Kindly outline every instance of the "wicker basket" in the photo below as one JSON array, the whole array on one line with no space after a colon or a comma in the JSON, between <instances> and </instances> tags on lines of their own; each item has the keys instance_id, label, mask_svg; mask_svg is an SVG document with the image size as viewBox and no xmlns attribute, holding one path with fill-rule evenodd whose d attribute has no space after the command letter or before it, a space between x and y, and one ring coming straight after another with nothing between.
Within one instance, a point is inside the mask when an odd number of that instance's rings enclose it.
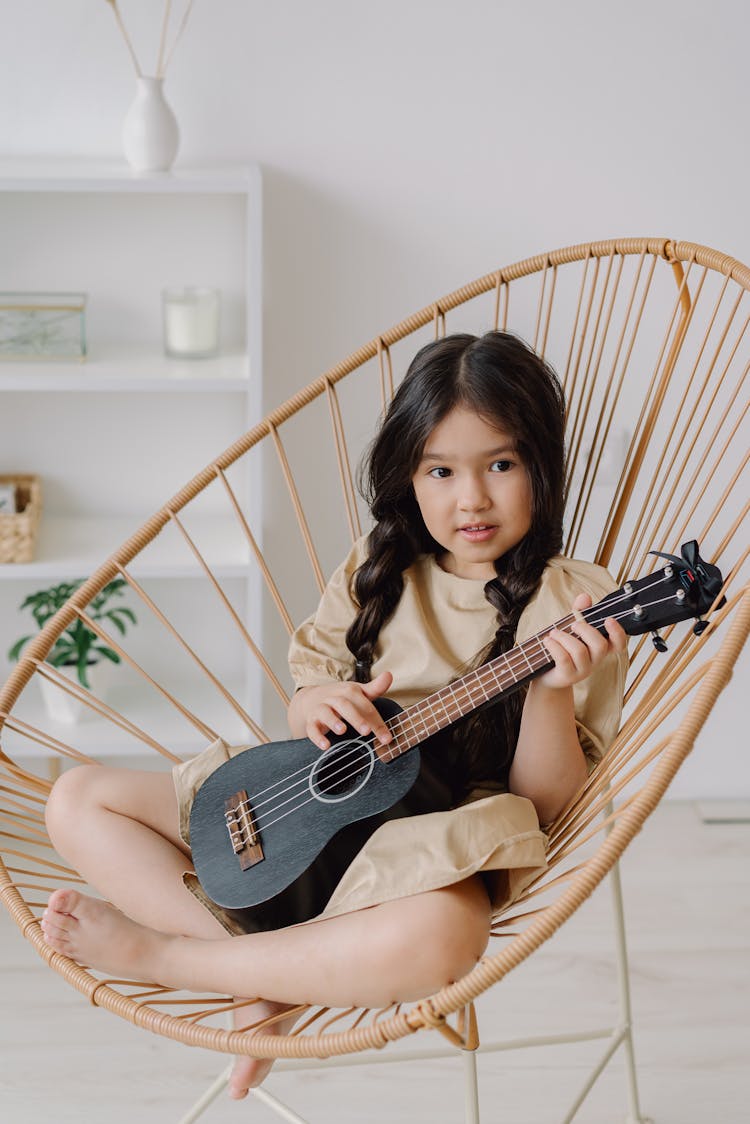
<instances>
[{"instance_id":1,"label":"wicker basket","mask_svg":"<svg viewBox=\"0 0 750 1124\"><path fill-rule=\"evenodd\" d=\"M32 561L34 556L37 531L41 510L42 494L40 478L33 475L0 475L0 484L8 484L15 485L18 511L14 513L0 513L0 564L9 563L22 563Z\"/></svg>"}]
</instances>

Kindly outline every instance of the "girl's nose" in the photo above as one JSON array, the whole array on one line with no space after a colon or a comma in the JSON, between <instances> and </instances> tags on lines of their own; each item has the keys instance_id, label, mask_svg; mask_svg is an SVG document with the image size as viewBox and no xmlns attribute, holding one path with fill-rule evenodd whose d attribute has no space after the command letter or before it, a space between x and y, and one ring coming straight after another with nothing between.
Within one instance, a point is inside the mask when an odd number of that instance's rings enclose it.
<instances>
[{"instance_id":1,"label":"girl's nose","mask_svg":"<svg viewBox=\"0 0 750 1124\"><path fill-rule=\"evenodd\" d=\"M460 510L468 512L476 512L486 509L489 505L489 498L482 477L471 475L462 480L458 498L458 505Z\"/></svg>"}]
</instances>

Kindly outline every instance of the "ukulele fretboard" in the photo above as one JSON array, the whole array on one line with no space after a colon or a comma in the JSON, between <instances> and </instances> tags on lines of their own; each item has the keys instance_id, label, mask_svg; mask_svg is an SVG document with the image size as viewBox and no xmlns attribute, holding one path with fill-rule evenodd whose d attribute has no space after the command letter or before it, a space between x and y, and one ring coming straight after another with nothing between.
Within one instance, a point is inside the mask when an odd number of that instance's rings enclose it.
<instances>
[{"instance_id":1,"label":"ukulele fretboard","mask_svg":"<svg viewBox=\"0 0 750 1124\"><path fill-rule=\"evenodd\" d=\"M543 642L544 637L554 628L568 630L576 618L571 614L506 653L484 664L396 715L387 725L393 736L391 742L377 750L382 759L393 759L488 702L521 686L553 665L553 661Z\"/></svg>"}]
</instances>

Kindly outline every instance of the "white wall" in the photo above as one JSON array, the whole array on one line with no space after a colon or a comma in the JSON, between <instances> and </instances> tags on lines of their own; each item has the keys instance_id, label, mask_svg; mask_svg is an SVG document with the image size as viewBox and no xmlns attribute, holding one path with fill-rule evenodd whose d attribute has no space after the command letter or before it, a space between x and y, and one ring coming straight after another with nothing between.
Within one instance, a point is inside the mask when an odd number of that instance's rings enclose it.
<instances>
[{"instance_id":1,"label":"white wall","mask_svg":"<svg viewBox=\"0 0 750 1124\"><path fill-rule=\"evenodd\" d=\"M165 90L181 124L180 164L257 160L265 167L266 401L271 406L377 332L458 285L503 264L554 246L617 235L653 234L702 242L750 262L750 224L747 219L748 145L746 55L750 18L744 0L633 0L627 5L591 0L529 2L494 0L199 0L170 68ZM106 0L35 0L25 5L2 0L4 31L0 43L0 155L120 155L120 123L135 91L130 63ZM720 796L750 795L747 757L739 743L739 700L725 702L711 743L683 771L674 792ZM153 0L120 0L147 70L159 43L160 6Z\"/></svg>"}]
</instances>

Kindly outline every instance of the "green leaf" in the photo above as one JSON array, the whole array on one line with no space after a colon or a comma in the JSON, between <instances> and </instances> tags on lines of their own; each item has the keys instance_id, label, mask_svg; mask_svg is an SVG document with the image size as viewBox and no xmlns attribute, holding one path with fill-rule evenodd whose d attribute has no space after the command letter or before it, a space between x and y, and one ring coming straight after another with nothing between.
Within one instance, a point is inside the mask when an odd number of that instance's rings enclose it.
<instances>
[{"instance_id":1,"label":"green leaf","mask_svg":"<svg viewBox=\"0 0 750 1124\"><path fill-rule=\"evenodd\" d=\"M15 643L9 651L7 657L9 661L14 662L18 660L20 653L24 647L34 636L30 635L21 638Z\"/></svg>"},{"instance_id":2,"label":"green leaf","mask_svg":"<svg viewBox=\"0 0 750 1124\"><path fill-rule=\"evenodd\" d=\"M77 661L77 652L75 647L71 644L63 644L58 641L53 647L47 658L47 662L56 667L66 664L75 664Z\"/></svg>"},{"instance_id":3,"label":"green leaf","mask_svg":"<svg viewBox=\"0 0 750 1124\"><path fill-rule=\"evenodd\" d=\"M47 662L54 667L69 665L76 667L78 680L85 686L89 687L87 668L93 660L103 658L115 663L121 663L119 655L111 648L100 642L98 637L81 619L75 619L56 640L47 658ZM110 582L89 602L88 611L93 620L107 620L121 635L125 634L127 625L137 623L136 616L132 609L123 605L110 605L111 598L121 598L129 585L123 577L117 577ZM20 609L30 612L37 626L41 631L83 583L81 579L73 582L62 582L29 595L21 603ZM10 660L17 660L24 647L34 636L29 634L17 640L7 654Z\"/></svg>"}]
</instances>

